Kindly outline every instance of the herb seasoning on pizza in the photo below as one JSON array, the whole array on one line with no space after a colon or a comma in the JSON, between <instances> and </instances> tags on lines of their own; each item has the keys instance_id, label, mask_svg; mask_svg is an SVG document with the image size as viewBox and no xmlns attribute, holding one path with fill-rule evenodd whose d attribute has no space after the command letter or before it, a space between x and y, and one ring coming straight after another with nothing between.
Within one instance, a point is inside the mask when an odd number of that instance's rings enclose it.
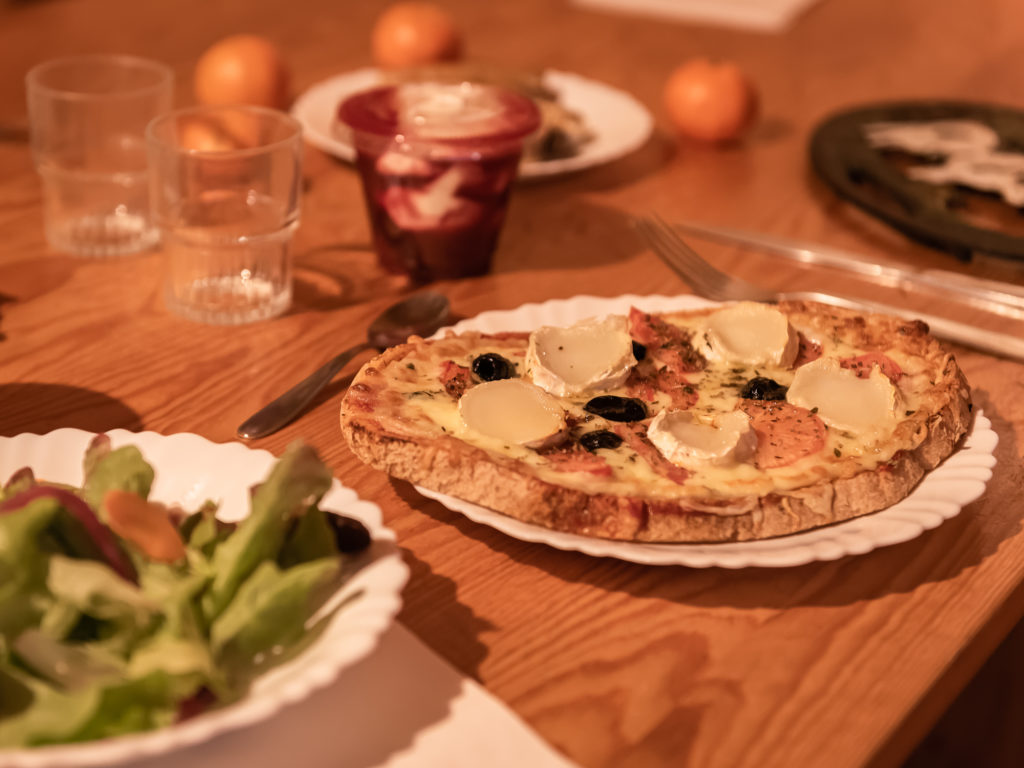
<instances>
[{"instance_id":1,"label":"herb seasoning on pizza","mask_svg":"<svg viewBox=\"0 0 1024 768\"><path fill-rule=\"evenodd\" d=\"M967 430L970 417L970 390L952 355L920 323L806 302L772 305L741 302L712 308L655 315L633 308L628 315L592 318L568 327L541 327L532 333L462 334L427 341L415 337L364 365L341 404L342 429L352 449L361 459L395 476L471 501L527 522L575 534L625 540L679 542L750 540L793 533L877 511L903 499L923 476L951 453Z\"/></svg>"}]
</instances>

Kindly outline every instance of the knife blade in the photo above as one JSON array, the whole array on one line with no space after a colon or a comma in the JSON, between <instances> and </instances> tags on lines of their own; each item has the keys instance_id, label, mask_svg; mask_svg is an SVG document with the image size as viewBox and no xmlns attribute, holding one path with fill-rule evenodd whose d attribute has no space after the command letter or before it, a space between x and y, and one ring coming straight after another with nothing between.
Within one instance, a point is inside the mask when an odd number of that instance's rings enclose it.
<instances>
[{"instance_id":1,"label":"knife blade","mask_svg":"<svg viewBox=\"0 0 1024 768\"><path fill-rule=\"evenodd\" d=\"M897 288L933 293L989 312L1024 320L1024 286L976 277L939 269L920 269L912 266L889 263L878 263L864 256L828 246L734 228L707 225L695 222L675 221L672 226L687 234L727 244L741 245L776 254L803 264L824 266L842 270L874 282Z\"/></svg>"}]
</instances>

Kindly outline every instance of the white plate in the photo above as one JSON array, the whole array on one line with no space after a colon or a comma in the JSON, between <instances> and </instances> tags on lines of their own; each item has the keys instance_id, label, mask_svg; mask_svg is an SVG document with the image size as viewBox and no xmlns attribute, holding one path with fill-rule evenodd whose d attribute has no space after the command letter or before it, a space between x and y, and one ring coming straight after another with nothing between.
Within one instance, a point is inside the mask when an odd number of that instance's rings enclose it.
<instances>
[{"instance_id":1,"label":"white plate","mask_svg":"<svg viewBox=\"0 0 1024 768\"><path fill-rule=\"evenodd\" d=\"M169 751L206 740L217 734L267 719L286 705L302 699L332 682L342 669L369 655L401 606L400 592L408 577L408 569L401 558L392 532L383 526L379 507L362 499L335 479L321 506L360 520L369 530L375 544L356 562L360 567L331 600L353 599L334 614L320 637L295 658L257 678L244 700L164 729L94 742L19 750L0 750L0 765L14 767L106 765ZM194 510L206 498L220 501L222 518L235 521L248 515L249 487L262 479L276 459L272 454L236 443L216 444L192 433L165 435L114 430L108 432L114 447L136 444L157 473L150 498ZM0 482L5 482L15 469L28 465L40 479L82 485L82 456L93 434L78 429L61 429L44 435L24 434L11 438L0 438Z\"/></svg>"},{"instance_id":2,"label":"white plate","mask_svg":"<svg viewBox=\"0 0 1024 768\"><path fill-rule=\"evenodd\" d=\"M976 408L973 425L962 448L926 476L910 496L888 509L838 524L788 536L749 542L710 544L669 544L622 542L568 534L525 523L481 506L417 486L417 491L474 520L522 540L547 544L556 548L653 565L682 565L692 567L787 567L869 552L878 547L907 541L957 515L963 506L981 497L995 464L994 450L998 440L989 420ZM486 332L531 330L541 325L567 325L588 317L627 313L631 305L654 313L711 306L713 302L690 296L623 296L615 298L582 297L524 305L514 310L486 312L452 326L456 332L471 330Z\"/></svg>"},{"instance_id":3,"label":"white plate","mask_svg":"<svg viewBox=\"0 0 1024 768\"><path fill-rule=\"evenodd\" d=\"M562 174L602 164L626 155L642 146L653 130L653 119L647 109L631 95L608 85L570 73L548 70L543 75L544 84L558 92L562 103L568 108L580 114L595 137L585 144L579 154L569 158L545 161L527 161L522 164L519 175L523 178L536 178ZM352 94L379 84L379 71L373 68L365 68L331 77L312 86L297 98L291 110L292 114L303 126L306 140L321 150L349 162L355 160L355 151L350 141L336 133L333 128L338 107L343 99Z\"/></svg>"}]
</instances>

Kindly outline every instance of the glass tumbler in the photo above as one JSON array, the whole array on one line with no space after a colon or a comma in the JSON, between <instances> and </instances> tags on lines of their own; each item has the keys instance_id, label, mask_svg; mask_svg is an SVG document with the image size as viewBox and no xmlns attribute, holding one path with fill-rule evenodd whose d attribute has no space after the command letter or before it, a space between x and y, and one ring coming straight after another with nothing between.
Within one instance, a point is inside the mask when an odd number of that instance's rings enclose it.
<instances>
[{"instance_id":1,"label":"glass tumbler","mask_svg":"<svg viewBox=\"0 0 1024 768\"><path fill-rule=\"evenodd\" d=\"M291 240L299 222L302 148L301 127L291 116L275 110L248 106L211 106L180 110L157 118L147 128L153 218L161 232L165 274L163 295L170 311L192 320L215 324L241 324L278 316L290 307L292 292Z\"/></svg>"},{"instance_id":2,"label":"glass tumbler","mask_svg":"<svg viewBox=\"0 0 1024 768\"><path fill-rule=\"evenodd\" d=\"M32 68L26 78L30 135L34 161L43 183L44 232L53 248L79 256L108 257L143 251L155 245L159 235L150 222L144 130L150 119L173 108L173 71L161 63L128 56L94 55L55 59Z\"/></svg>"}]
</instances>

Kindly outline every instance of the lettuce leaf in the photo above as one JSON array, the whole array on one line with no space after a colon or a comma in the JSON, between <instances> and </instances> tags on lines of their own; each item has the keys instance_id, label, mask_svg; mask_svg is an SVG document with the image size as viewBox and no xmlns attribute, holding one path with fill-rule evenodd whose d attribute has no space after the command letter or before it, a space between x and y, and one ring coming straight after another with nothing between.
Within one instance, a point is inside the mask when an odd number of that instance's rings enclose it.
<instances>
[{"instance_id":1,"label":"lettuce leaf","mask_svg":"<svg viewBox=\"0 0 1024 768\"><path fill-rule=\"evenodd\" d=\"M64 640L68 638L79 624L84 615L74 606L57 598L50 606L41 618L39 624L39 629L50 637L59 640Z\"/></svg>"},{"instance_id":2,"label":"lettuce leaf","mask_svg":"<svg viewBox=\"0 0 1024 768\"><path fill-rule=\"evenodd\" d=\"M67 489L49 484L35 484L0 503L0 518L14 513L42 499L49 499L63 510L63 514L56 513L52 520L50 533L58 550L67 554L104 559L122 577L130 581L135 579L135 570L116 537L98 518L93 510L82 498Z\"/></svg>"},{"instance_id":3,"label":"lettuce leaf","mask_svg":"<svg viewBox=\"0 0 1024 768\"><path fill-rule=\"evenodd\" d=\"M9 664L5 659L0 656L0 729L3 719L19 713L31 706L33 698L32 690L24 680L25 676Z\"/></svg>"},{"instance_id":4,"label":"lettuce leaf","mask_svg":"<svg viewBox=\"0 0 1024 768\"><path fill-rule=\"evenodd\" d=\"M51 602L46 587L46 579L50 553L43 548L46 530L62 509L54 498L40 498L19 509L0 514L0 626L0 635L11 641L26 628L38 622Z\"/></svg>"},{"instance_id":5,"label":"lettuce leaf","mask_svg":"<svg viewBox=\"0 0 1024 768\"><path fill-rule=\"evenodd\" d=\"M239 589L235 598L211 626L210 637L211 649L217 661L237 679L239 669L252 668L255 660L257 667L261 658L298 640L304 634L306 622L326 595L340 568L340 557L332 557L301 564L283 571L272 561L264 561Z\"/></svg>"},{"instance_id":6,"label":"lettuce leaf","mask_svg":"<svg viewBox=\"0 0 1024 768\"><path fill-rule=\"evenodd\" d=\"M161 631L186 640L202 640L206 635L206 624L199 606L199 598L210 582L212 573L184 569L178 565L152 563L141 573L141 583L146 594L161 605L163 616Z\"/></svg>"},{"instance_id":7,"label":"lettuce leaf","mask_svg":"<svg viewBox=\"0 0 1024 768\"><path fill-rule=\"evenodd\" d=\"M334 555L337 551L334 532L327 519L327 513L315 506L308 509L292 526L277 559L278 564L283 568L288 568L294 565Z\"/></svg>"},{"instance_id":8,"label":"lettuce leaf","mask_svg":"<svg viewBox=\"0 0 1024 768\"><path fill-rule=\"evenodd\" d=\"M139 677L94 684L70 692L37 684L31 685L34 696L31 704L12 717L0 721L0 747L32 746L103 738L170 725L176 719L177 707L176 702L192 683L182 686L182 681L159 669Z\"/></svg>"},{"instance_id":9,"label":"lettuce leaf","mask_svg":"<svg viewBox=\"0 0 1024 768\"><path fill-rule=\"evenodd\" d=\"M146 624L161 608L160 603L147 595L137 586L123 579L104 563L53 555L50 560L47 585L51 594L73 606L83 613L98 619L123 619L139 624Z\"/></svg>"},{"instance_id":10,"label":"lettuce leaf","mask_svg":"<svg viewBox=\"0 0 1024 768\"><path fill-rule=\"evenodd\" d=\"M92 474L100 461L110 453L112 449L110 437L104 433L100 433L95 436L87 447L83 457L83 476L87 478Z\"/></svg>"},{"instance_id":11,"label":"lettuce leaf","mask_svg":"<svg viewBox=\"0 0 1024 768\"><path fill-rule=\"evenodd\" d=\"M154 470L145 460L136 446L125 446L111 451L92 455L88 454L84 462L85 480L81 495L93 510L101 510L103 497L108 490L115 489L136 493L144 499L148 499L154 476Z\"/></svg>"},{"instance_id":12,"label":"lettuce leaf","mask_svg":"<svg viewBox=\"0 0 1024 768\"><path fill-rule=\"evenodd\" d=\"M55 555L51 558L47 584L50 592L58 602L74 608L83 616L96 620L95 642L109 652L127 654L139 640L152 631L162 610L161 603L134 584L123 579L103 563Z\"/></svg>"},{"instance_id":13,"label":"lettuce leaf","mask_svg":"<svg viewBox=\"0 0 1024 768\"><path fill-rule=\"evenodd\" d=\"M33 471L28 467L23 467L13 473L7 482L0 490L0 502L13 497L37 483Z\"/></svg>"},{"instance_id":14,"label":"lettuce leaf","mask_svg":"<svg viewBox=\"0 0 1024 768\"><path fill-rule=\"evenodd\" d=\"M205 686L226 695L227 691L208 648L204 642L176 637L168 633L161 633L153 637L136 650L129 663L129 675L133 678L145 677L161 671L167 675L173 701L178 702Z\"/></svg>"},{"instance_id":15,"label":"lettuce leaf","mask_svg":"<svg viewBox=\"0 0 1024 768\"><path fill-rule=\"evenodd\" d=\"M237 525L218 520L216 516L218 509L217 505L210 501L206 501L200 509L185 518L179 528L179 532L188 547L199 552L207 559L211 558L216 547L230 536L235 529Z\"/></svg>"},{"instance_id":16,"label":"lettuce leaf","mask_svg":"<svg viewBox=\"0 0 1024 768\"><path fill-rule=\"evenodd\" d=\"M12 645L12 651L27 669L43 680L49 681L61 689L72 690L87 687L99 682L117 679L124 676L125 667L121 659L114 655L89 645L64 643L37 629L27 629L16 638Z\"/></svg>"},{"instance_id":17,"label":"lettuce leaf","mask_svg":"<svg viewBox=\"0 0 1024 768\"><path fill-rule=\"evenodd\" d=\"M229 538L216 548L211 563L215 573L214 580L203 599L203 610L211 622L227 607L242 583L263 561L276 559L283 542L290 520L318 502L331 486L332 473L320 460L312 447L297 443L289 447L265 480L253 493L251 515L243 520Z\"/></svg>"}]
</instances>

